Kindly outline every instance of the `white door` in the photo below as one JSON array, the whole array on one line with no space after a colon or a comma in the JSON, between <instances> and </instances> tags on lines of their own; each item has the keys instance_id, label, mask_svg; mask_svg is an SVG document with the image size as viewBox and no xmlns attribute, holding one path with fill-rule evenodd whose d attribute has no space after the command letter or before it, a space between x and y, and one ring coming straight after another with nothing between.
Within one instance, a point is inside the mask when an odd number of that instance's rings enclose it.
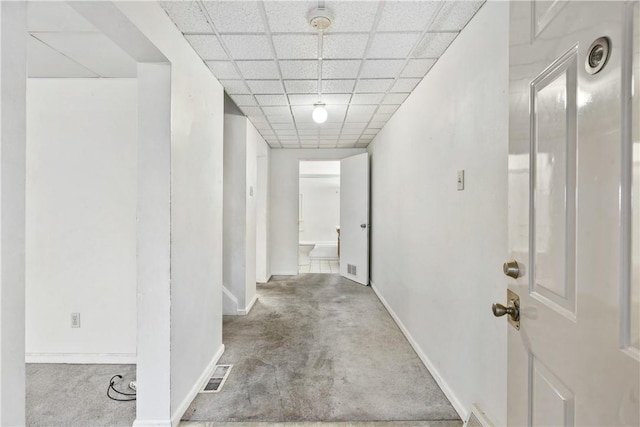
<instances>
[{"instance_id":1,"label":"white door","mask_svg":"<svg viewBox=\"0 0 640 427\"><path fill-rule=\"evenodd\" d=\"M640 409L638 334L638 229L630 230L631 218L639 218L639 210L631 211L631 169L639 170L629 153L633 138L628 130L633 122L636 152L639 110L631 110L631 67L638 77L638 3L608 2L520 1L511 3L509 190L509 256L519 264L504 267L506 272L518 278L507 278L508 288L520 297L520 329L508 326L508 425L513 426L590 426L639 425ZM636 24L633 38L631 25Z\"/></svg>"},{"instance_id":2,"label":"white door","mask_svg":"<svg viewBox=\"0 0 640 427\"><path fill-rule=\"evenodd\" d=\"M340 171L340 274L344 277L355 281L364 285L368 285L369 279L369 158L368 153L358 154L341 160Z\"/></svg>"}]
</instances>

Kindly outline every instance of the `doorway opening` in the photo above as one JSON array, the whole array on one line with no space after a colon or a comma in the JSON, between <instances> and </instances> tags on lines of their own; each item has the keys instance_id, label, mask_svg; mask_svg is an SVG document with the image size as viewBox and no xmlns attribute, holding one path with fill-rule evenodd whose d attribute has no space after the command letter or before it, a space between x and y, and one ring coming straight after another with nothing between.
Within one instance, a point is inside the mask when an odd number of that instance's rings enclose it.
<instances>
[{"instance_id":1,"label":"doorway opening","mask_svg":"<svg viewBox=\"0 0 640 427\"><path fill-rule=\"evenodd\" d=\"M299 199L298 220L299 224L298 273L339 273L340 247L340 161L299 161Z\"/></svg>"}]
</instances>

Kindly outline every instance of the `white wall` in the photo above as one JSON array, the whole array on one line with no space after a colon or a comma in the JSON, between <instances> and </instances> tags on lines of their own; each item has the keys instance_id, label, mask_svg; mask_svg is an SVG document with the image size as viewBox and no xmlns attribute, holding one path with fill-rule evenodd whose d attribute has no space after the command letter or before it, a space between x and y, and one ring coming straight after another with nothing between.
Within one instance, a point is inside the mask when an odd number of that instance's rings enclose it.
<instances>
[{"instance_id":1,"label":"white wall","mask_svg":"<svg viewBox=\"0 0 640 427\"><path fill-rule=\"evenodd\" d=\"M310 177L300 176L300 187L299 191L302 196L302 208L299 238L300 243L337 243L338 237L336 226L340 225L340 176L320 177L321 176Z\"/></svg>"},{"instance_id":2,"label":"white wall","mask_svg":"<svg viewBox=\"0 0 640 427\"><path fill-rule=\"evenodd\" d=\"M26 68L26 44L27 18L25 2L1 2L0 7L0 110L0 260L0 425L25 425L25 267L25 152L26 138L25 134Z\"/></svg>"},{"instance_id":3,"label":"white wall","mask_svg":"<svg viewBox=\"0 0 640 427\"><path fill-rule=\"evenodd\" d=\"M270 173L270 198L271 208L270 231L271 263L271 274L276 275L298 275L298 236L299 160L337 160L365 152L365 149L278 149L271 152Z\"/></svg>"},{"instance_id":4,"label":"white wall","mask_svg":"<svg viewBox=\"0 0 640 427\"><path fill-rule=\"evenodd\" d=\"M135 363L136 341L136 217L137 83L135 79L29 79L27 89L27 170L26 193L26 349L28 362L87 363ZM81 328L70 328L71 312L81 313Z\"/></svg>"},{"instance_id":5,"label":"white wall","mask_svg":"<svg viewBox=\"0 0 640 427\"><path fill-rule=\"evenodd\" d=\"M475 401L496 425L506 425L506 322L494 318L490 309L492 302L504 302L506 285L501 269L507 253L508 66L508 2L487 2L369 146L372 159L372 283L410 337L418 351L459 411L465 417ZM456 191L456 172L465 169L465 191Z\"/></svg>"},{"instance_id":6,"label":"white wall","mask_svg":"<svg viewBox=\"0 0 640 427\"><path fill-rule=\"evenodd\" d=\"M171 327L171 421L175 426L223 351L222 340L222 201L223 137L223 89L162 9L157 2L117 2L116 7L171 61L171 309L170 313Z\"/></svg>"},{"instance_id":7,"label":"white wall","mask_svg":"<svg viewBox=\"0 0 640 427\"><path fill-rule=\"evenodd\" d=\"M259 283L266 283L271 276L270 263L269 233L270 209L269 180L269 170L271 147L261 138L256 145L257 164L256 165L256 226L256 281Z\"/></svg>"},{"instance_id":8,"label":"white wall","mask_svg":"<svg viewBox=\"0 0 640 427\"><path fill-rule=\"evenodd\" d=\"M224 314L247 314L254 302L256 296L257 228L258 190L258 146L263 157L266 157L265 150L266 142L247 118L234 113L224 115L224 274L225 297L223 301ZM263 232L263 248L266 237ZM266 203L261 209L266 211ZM227 105L232 101L226 100Z\"/></svg>"},{"instance_id":9,"label":"white wall","mask_svg":"<svg viewBox=\"0 0 640 427\"><path fill-rule=\"evenodd\" d=\"M223 229L223 285L233 298L224 298L223 303L224 314L237 314L238 310L246 308L245 294L246 290L246 272L247 268L246 249L247 222L246 224L248 187L247 182L247 120L244 116L233 114L224 114L224 162Z\"/></svg>"}]
</instances>

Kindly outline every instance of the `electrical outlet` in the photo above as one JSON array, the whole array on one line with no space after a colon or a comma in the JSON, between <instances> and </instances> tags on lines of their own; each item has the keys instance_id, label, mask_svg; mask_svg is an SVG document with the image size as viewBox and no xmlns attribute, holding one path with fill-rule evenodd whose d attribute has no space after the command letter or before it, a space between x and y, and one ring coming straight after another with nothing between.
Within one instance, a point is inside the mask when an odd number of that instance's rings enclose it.
<instances>
[{"instance_id":1,"label":"electrical outlet","mask_svg":"<svg viewBox=\"0 0 640 427\"><path fill-rule=\"evenodd\" d=\"M71 313L71 328L79 328L81 327L80 318L80 313Z\"/></svg>"},{"instance_id":2,"label":"electrical outlet","mask_svg":"<svg viewBox=\"0 0 640 427\"><path fill-rule=\"evenodd\" d=\"M457 190L459 191L464 190L464 170L458 170L457 173Z\"/></svg>"}]
</instances>

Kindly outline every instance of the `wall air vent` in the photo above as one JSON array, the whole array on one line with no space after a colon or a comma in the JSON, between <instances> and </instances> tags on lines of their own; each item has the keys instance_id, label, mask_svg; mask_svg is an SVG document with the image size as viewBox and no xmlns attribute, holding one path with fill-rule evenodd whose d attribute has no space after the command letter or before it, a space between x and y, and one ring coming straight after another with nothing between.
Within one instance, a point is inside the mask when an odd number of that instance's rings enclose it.
<instances>
[{"instance_id":1,"label":"wall air vent","mask_svg":"<svg viewBox=\"0 0 640 427\"><path fill-rule=\"evenodd\" d=\"M200 393L215 393L219 392L227 379L231 370L234 365L217 365L211 377L204 386Z\"/></svg>"},{"instance_id":2,"label":"wall air vent","mask_svg":"<svg viewBox=\"0 0 640 427\"><path fill-rule=\"evenodd\" d=\"M357 269L356 265L348 264L347 266L348 274L350 274L356 276L357 276Z\"/></svg>"}]
</instances>

